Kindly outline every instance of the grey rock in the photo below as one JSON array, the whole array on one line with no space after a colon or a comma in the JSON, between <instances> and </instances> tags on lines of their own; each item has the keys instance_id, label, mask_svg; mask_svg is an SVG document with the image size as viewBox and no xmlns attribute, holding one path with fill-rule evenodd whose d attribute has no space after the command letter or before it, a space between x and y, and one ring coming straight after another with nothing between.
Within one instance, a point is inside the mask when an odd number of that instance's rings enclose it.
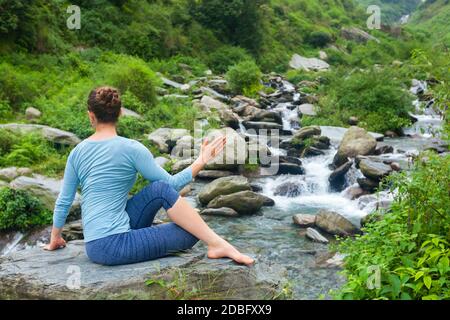
<instances>
[{"instance_id":1,"label":"grey rock","mask_svg":"<svg viewBox=\"0 0 450 320\"><path fill-rule=\"evenodd\" d=\"M300 165L292 163L279 163L279 167L278 174L288 174L299 175L303 175L305 172L304 168Z\"/></svg>"},{"instance_id":2,"label":"grey rock","mask_svg":"<svg viewBox=\"0 0 450 320\"><path fill-rule=\"evenodd\" d=\"M42 114L41 111L33 107L28 107L25 111L25 113L26 119L31 121L40 118Z\"/></svg>"},{"instance_id":3,"label":"grey rock","mask_svg":"<svg viewBox=\"0 0 450 320\"><path fill-rule=\"evenodd\" d=\"M162 80L164 85L178 89L182 91L186 91L190 90L190 86L187 84L181 84L174 81L168 79L164 77L161 77Z\"/></svg>"},{"instance_id":4,"label":"grey rock","mask_svg":"<svg viewBox=\"0 0 450 320\"><path fill-rule=\"evenodd\" d=\"M170 161L170 160L164 157L163 157L159 156L161 157L156 157L155 159L156 165L157 163L160 167L164 167L164 165Z\"/></svg>"},{"instance_id":5,"label":"grey rock","mask_svg":"<svg viewBox=\"0 0 450 320\"><path fill-rule=\"evenodd\" d=\"M64 145L75 145L82 141L73 133L54 128L48 126L35 124L23 124L11 123L9 124L4 124L0 125L0 129L6 129L10 130L14 132L25 133L34 133L41 134L45 140Z\"/></svg>"},{"instance_id":6,"label":"grey rock","mask_svg":"<svg viewBox=\"0 0 450 320\"><path fill-rule=\"evenodd\" d=\"M359 229L352 223L341 215L335 212L324 210L320 210L316 218L316 226L317 226L328 233L335 235L342 236L349 236L354 234L359 233Z\"/></svg>"},{"instance_id":7,"label":"grey rock","mask_svg":"<svg viewBox=\"0 0 450 320\"><path fill-rule=\"evenodd\" d=\"M240 176L233 176L229 177L218 178L205 186L198 194L199 201L204 205L208 204L212 200L217 197L221 195L226 195L246 190L251 190L251 188L247 178Z\"/></svg>"},{"instance_id":8,"label":"grey rock","mask_svg":"<svg viewBox=\"0 0 450 320\"><path fill-rule=\"evenodd\" d=\"M248 121L244 121L243 124L246 129L253 129L260 130L258 129L275 130L282 130L283 128L284 127L280 124L272 122L262 122Z\"/></svg>"},{"instance_id":9,"label":"grey rock","mask_svg":"<svg viewBox=\"0 0 450 320\"><path fill-rule=\"evenodd\" d=\"M301 186L292 182L286 182L276 187L274 191L274 195L277 196L295 197L299 196L302 192L302 190Z\"/></svg>"},{"instance_id":10,"label":"grey rock","mask_svg":"<svg viewBox=\"0 0 450 320\"><path fill-rule=\"evenodd\" d=\"M333 162L335 166L339 166L347 162L347 158L353 158L359 155L366 155L373 154L377 145L377 142L374 137L370 135L367 131L362 128L357 127L353 126L348 129L343 138L341 142L338 150Z\"/></svg>"},{"instance_id":11,"label":"grey rock","mask_svg":"<svg viewBox=\"0 0 450 320\"><path fill-rule=\"evenodd\" d=\"M127 117L132 117L138 119L142 119L143 117L141 115L134 111L126 108L124 107L122 107L122 116Z\"/></svg>"},{"instance_id":12,"label":"grey rock","mask_svg":"<svg viewBox=\"0 0 450 320\"><path fill-rule=\"evenodd\" d=\"M316 216L315 215L307 214L297 214L293 216L293 221L295 224L305 228L307 227L311 227L315 225Z\"/></svg>"},{"instance_id":13,"label":"grey rock","mask_svg":"<svg viewBox=\"0 0 450 320\"><path fill-rule=\"evenodd\" d=\"M377 162L366 159L362 159L359 163L359 167L361 171L365 177L373 180L378 181L390 174L392 171L392 167L381 162Z\"/></svg>"},{"instance_id":14,"label":"grey rock","mask_svg":"<svg viewBox=\"0 0 450 320\"><path fill-rule=\"evenodd\" d=\"M313 104L306 103L298 106L298 111L303 115L311 116L315 116L317 115L316 108Z\"/></svg>"},{"instance_id":15,"label":"grey rock","mask_svg":"<svg viewBox=\"0 0 450 320\"><path fill-rule=\"evenodd\" d=\"M348 171L349 171L353 164L353 163L354 162L350 161L340 166L332 172L328 180L329 180L331 189L338 192L342 191L345 188L346 184L346 175Z\"/></svg>"},{"instance_id":16,"label":"grey rock","mask_svg":"<svg viewBox=\"0 0 450 320\"><path fill-rule=\"evenodd\" d=\"M375 192L378 187L379 189L379 183L378 181L366 178L357 178L357 181L363 190L368 192L371 193Z\"/></svg>"},{"instance_id":17,"label":"grey rock","mask_svg":"<svg viewBox=\"0 0 450 320\"><path fill-rule=\"evenodd\" d=\"M223 207L225 208L208 208L201 211L201 214L204 215L213 216L217 216L234 217L239 215L236 211L230 208L229 208Z\"/></svg>"},{"instance_id":18,"label":"grey rock","mask_svg":"<svg viewBox=\"0 0 450 320\"><path fill-rule=\"evenodd\" d=\"M196 178L203 179L215 179L227 177L236 175L236 173L230 171L220 170L201 170L196 177Z\"/></svg>"},{"instance_id":19,"label":"grey rock","mask_svg":"<svg viewBox=\"0 0 450 320\"><path fill-rule=\"evenodd\" d=\"M301 69L307 71L313 71L328 70L330 67L330 65L324 61L316 58L308 58L301 56L297 54L294 54L291 59L289 63L289 66L294 69Z\"/></svg>"},{"instance_id":20,"label":"grey rock","mask_svg":"<svg viewBox=\"0 0 450 320\"><path fill-rule=\"evenodd\" d=\"M178 140L184 136L188 136L190 132L186 129L161 128L159 128L153 132L148 135L148 140L156 146L157 146L160 152L165 153L169 153Z\"/></svg>"},{"instance_id":21,"label":"grey rock","mask_svg":"<svg viewBox=\"0 0 450 320\"><path fill-rule=\"evenodd\" d=\"M352 40L361 43L365 43L369 41L374 41L380 44L380 40L372 36L366 32L358 28L354 27L349 27L347 28L342 28L341 33L342 37L348 40Z\"/></svg>"},{"instance_id":22,"label":"grey rock","mask_svg":"<svg viewBox=\"0 0 450 320\"><path fill-rule=\"evenodd\" d=\"M304 127L302 128L294 134L294 138L296 138L302 140L308 138L312 138L310 137L316 136L321 134L321 130L319 126L307 126L309 127Z\"/></svg>"},{"instance_id":23,"label":"grey rock","mask_svg":"<svg viewBox=\"0 0 450 320\"><path fill-rule=\"evenodd\" d=\"M309 227L306 231L306 237L313 241L326 244L329 242L320 232L313 228Z\"/></svg>"},{"instance_id":24,"label":"grey rock","mask_svg":"<svg viewBox=\"0 0 450 320\"><path fill-rule=\"evenodd\" d=\"M202 288L201 294L204 298L213 296L220 299L271 299L279 293L283 285L283 279L286 271L282 268L268 265L262 262L250 267L241 266L224 259L214 260L206 259L203 249L195 248L189 252L152 261L128 265L112 267L97 265L89 261L85 254L83 241L68 242L67 248L54 252L45 251L40 248L35 248L11 254L0 259L0 298L5 299L162 299L173 299L168 289L157 284L147 285L146 280L162 280L166 283L183 283L185 292L193 292L193 288ZM74 280L79 271L81 276L79 284Z\"/></svg>"},{"instance_id":25,"label":"grey rock","mask_svg":"<svg viewBox=\"0 0 450 320\"><path fill-rule=\"evenodd\" d=\"M215 208L228 207L233 209L240 214L253 214L259 211L264 204L265 199L258 194L252 191L242 191L226 195L221 195L215 198L208 203L208 208Z\"/></svg>"},{"instance_id":26,"label":"grey rock","mask_svg":"<svg viewBox=\"0 0 450 320\"><path fill-rule=\"evenodd\" d=\"M31 169L27 168L8 167L6 168L0 169L0 180L8 182L12 181L14 179L19 176L23 175L28 176L26 175L31 175L32 172Z\"/></svg>"},{"instance_id":27,"label":"grey rock","mask_svg":"<svg viewBox=\"0 0 450 320\"><path fill-rule=\"evenodd\" d=\"M34 175L30 177L24 176L20 176L15 179L10 183L10 187L19 190L24 190L37 197L41 200L45 207L52 211L53 211L55 202L60 192L62 184L62 180L55 179L46 177L41 175L34 174ZM77 193L74 200L71 210L72 213L75 214L79 213L81 196Z\"/></svg>"}]
</instances>

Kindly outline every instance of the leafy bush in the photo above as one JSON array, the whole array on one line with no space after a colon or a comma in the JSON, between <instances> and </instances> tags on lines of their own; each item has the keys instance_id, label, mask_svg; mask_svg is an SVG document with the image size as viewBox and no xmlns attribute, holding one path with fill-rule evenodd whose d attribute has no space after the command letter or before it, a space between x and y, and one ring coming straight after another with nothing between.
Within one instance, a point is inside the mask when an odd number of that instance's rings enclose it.
<instances>
[{"instance_id":1,"label":"leafy bush","mask_svg":"<svg viewBox=\"0 0 450 320\"><path fill-rule=\"evenodd\" d=\"M50 224L52 220L52 213L43 206L39 199L22 190L16 190L9 188L0 188L0 230L4 230L25 231L32 227L42 225Z\"/></svg>"},{"instance_id":2,"label":"leafy bush","mask_svg":"<svg viewBox=\"0 0 450 320\"><path fill-rule=\"evenodd\" d=\"M262 74L259 68L254 61L248 60L250 61L244 61L237 64L230 68L226 75L229 82L230 87L232 91L238 94L244 94L249 96L253 96L258 91L261 89L261 80Z\"/></svg>"},{"instance_id":3,"label":"leafy bush","mask_svg":"<svg viewBox=\"0 0 450 320\"><path fill-rule=\"evenodd\" d=\"M327 32L323 31L313 31L307 38L308 43L315 47L324 47L329 44L332 40L332 36Z\"/></svg>"},{"instance_id":4,"label":"leafy bush","mask_svg":"<svg viewBox=\"0 0 450 320\"><path fill-rule=\"evenodd\" d=\"M155 105L157 103L156 98L156 92L155 87L160 84L160 80L156 75L145 63L145 62L139 59L125 56L120 56L110 62L115 63L111 67L111 72L108 76L114 86L115 86L122 92L130 91L143 102L151 106Z\"/></svg>"},{"instance_id":5,"label":"leafy bush","mask_svg":"<svg viewBox=\"0 0 450 320\"><path fill-rule=\"evenodd\" d=\"M33 101L38 92L36 81L33 80L34 73L28 73L28 71L23 71L7 63L2 63L0 66L0 100L7 101L17 112L20 106L25 102Z\"/></svg>"},{"instance_id":6,"label":"leafy bush","mask_svg":"<svg viewBox=\"0 0 450 320\"><path fill-rule=\"evenodd\" d=\"M57 175L63 172L64 168L64 164L69 150L68 148L63 148L60 150L56 150L53 144L43 139L40 135L30 134L22 135L13 133L7 130L0 130L0 167L14 166L21 167L32 167L34 171L44 173L50 175Z\"/></svg>"},{"instance_id":7,"label":"leafy bush","mask_svg":"<svg viewBox=\"0 0 450 320\"><path fill-rule=\"evenodd\" d=\"M226 73L229 67L234 65L242 61L253 59L247 52L246 50L239 47L227 46L223 46L211 54L208 59L208 64L215 73L221 74Z\"/></svg>"},{"instance_id":8,"label":"leafy bush","mask_svg":"<svg viewBox=\"0 0 450 320\"><path fill-rule=\"evenodd\" d=\"M397 130L410 124L408 113L412 108L412 98L404 87L402 80L397 78L393 71L385 69L380 70L372 68L368 71L354 71L350 74L340 71L328 74L328 78L320 88L322 96L320 100L320 108L318 122L322 118L328 119L335 125L339 125L346 126L348 117L355 116L360 119L360 125L369 130L383 133L388 130Z\"/></svg>"},{"instance_id":9,"label":"leafy bush","mask_svg":"<svg viewBox=\"0 0 450 320\"><path fill-rule=\"evenodd\" d=\"M450 224L448 188L450 181L450 156L441 157L430 153L419 159L409 177L404 173L390 178L391 188L398 191L390 212L384 214L382 220L371 223L364 229L365 234L354 239L347 238L338 246L338 250L346 255L344 274L347 278L347 282L342 289L334 293L335 297L341 299L450 299L450 269L449 265L450 253ZM375 274L380 275L378 280Z\"/></svg>"}]
</instances>

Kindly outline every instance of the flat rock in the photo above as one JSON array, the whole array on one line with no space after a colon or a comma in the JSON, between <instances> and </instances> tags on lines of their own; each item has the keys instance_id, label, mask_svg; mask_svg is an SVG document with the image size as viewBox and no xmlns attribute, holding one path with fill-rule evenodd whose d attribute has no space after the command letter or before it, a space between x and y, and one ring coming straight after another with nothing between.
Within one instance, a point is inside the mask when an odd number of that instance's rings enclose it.
<instances>
[{"instance_id":1,"label":"flat rock","mask_svg":"<svg viewBox=\"0 0 450 320\"><path fill-rule=\"evenodd\" d=\"M222 170L201 170L196 177L196 178L203 179L215 179L232 176L236 175L236 173L230 171Z\"/></svg>"},{"instance_id":2,"label":"flat rock","mask_svg":"<svg viewBox=\"0 0 450 320\"><path fill-rule=\"evenodd\" d=\"M271 299L280 291L285 270L280 267L259 263L251 267L240 266L229 260L222 259L216 260L205 259L204 249L195 248L188 252L152 261L129 265L111 267L96 265L89 261L85 253L83 241L74 241L69 243L65 249L52 252L45 251L41 248L33 248L8 255L0 259L0 299L173 299L167 287L156 284L146 285L147 280L161 280L165 283L183 283L185 292L191 292L193 288L204 288L201 293L205 297L213 297L228 299Z\"/></svg>"},{"instance_id":3,"label":"flat rock","mask_svg":"<svg viewBox=\"0 0 450 320\"><path fill-rule=\"evenodd\" d=\"M315 71L328 70L331 66L326 62L320 59L316 58L308 58L301 56L297 54L294 54L291 59L289 63L289 66L294 69L302 69L306 71Z\"/></svg>"},{"instance_id":4,"label":"flat rock","mask_svg":"<svg viewBox=\"0 0 450 320\"><path fill-rule=\"evenodd\" d=\"M229 208L223 207L225 208L208 208L201 211L201 214L204 215L213 216L217 216L234 217L239 215L236 211L230 208Z\"/></svg>"},{"instance_id":5,"label":"flat rock","mask_svg":"<svg viewBox=\"0 0 450 320\"><path fill-rule=\"evenodd\" d=\"M313 241L326 244L329 242L320 232L313 228L309 227L306 231L306 237Z\"/></svg>"},{"instance_id":6,"label":"flat rock","mask_svg":"<svg viewBox=\"0 0 450 320\"><path fill-rule=\"evenodd\" d=\"M134 111L126 108L124 107L122 107L122 116L128 117L132 117L138 119L142 119L143 117L141 115Z\"/></svg>"},{"instance_id":7,"label":"flat rock","mask_svg":"<svg viewBox=\"0 0 450 320\"><path fill-rule=\"evenodd\" d=\"M8 182L12 181L14 179L19 176L24 175L31 175L32 171L31 169L27 168L8 167L6 168L0 169L0 180Z\"/></svg>"},{"instance_id":8,"label":"flat rock","mask_svg":"<svg viewBox=\"0 0 450 320\"><path fill-rule=\"evenodd\" d=\"M293 216L293 222L301 227L311 227L315 225L316 217L315 215L309 214L297 214Z\"/></svg>"},{"instance_id":9,"label":"flat rock","mask_svg":"<svg viewBox=\"0 0 450 320\"><path fill-rule=\"evenodd\" d=\"M25 133L35 133L40 134L47 140L56 143L64 145L76 145L82 141L73 133L43 125L33 124L23 124L11 123L9 124L4 124L0 125L0 129L6 129L10 130L14 132Z\"/></svg>"}]
</instances>

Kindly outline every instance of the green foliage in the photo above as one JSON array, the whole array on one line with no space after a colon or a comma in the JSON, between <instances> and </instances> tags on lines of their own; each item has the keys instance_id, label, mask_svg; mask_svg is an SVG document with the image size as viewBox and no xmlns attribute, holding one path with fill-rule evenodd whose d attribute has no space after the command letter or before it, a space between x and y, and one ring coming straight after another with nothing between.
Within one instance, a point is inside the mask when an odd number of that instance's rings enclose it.
<instances>
[{"instance_id":1,"label":"green foliage","mask_svg":"<svg viewBox=\"0 0 450 320\"><path fill-rule=\"evenodd\" d=\"M56 150L53 144L45 140L39 135L31 134L21 135L15 134L7 130L0 130L0 167L16 166L19 167L31 167L37 172L44 173L48 175L59 175L64 169L64 164L69 150L65 148L58 150Z\"/></svg>"},{"instance_id":2,"label":"green foliage","mask_svg":"<svg viewBox=\"0 0 450 320\"><path fill-rule=\"evenodd\" d=\"M32 227L49 224L52 220L52 213L44 207L42 203L35 197L30 195L26 192L21 190L16 190L9 188L0 188L0 230L2 231L6 230L25 231Z\"/></svg>"},{"instance_id":3,"label":"green foliage","mask_svg":"<svg viewBox=\"0 0 450 320\"><path fill-rule=\"evenodd\" d=\"M323 31L313 31L307 38L308 43L315 47L324 47L329 44L332 40L332 36L327 32Z\"/></svg>"},{"instance_id":4,"label":"green foliage","mask_svg":"<svg viewBox=\"0 0 450 320\"><path fill-rule=\"evenodd\" d=\"M245 94L249 96L253 96L260 90L262 86L260 82L261 80L262 74L259 68L254 61L248 60L250 61L244 61L237 64L230 68L226 75L229 82L230 87L232 91L238 94Z\"/></svg>"},{"instance_id":5,"label":"green foliage","mask_svg":"<svg viewBox=\"0 0 450 320\"><path fill-rule=\"evenodd\" d=\"M412 98L404 89L403 83L393 72L388 69L373 69L366 71L354 71L350 74L340 71L334 73L330 73L327 80L320 90L322 94L318 122L322 118L329 118L333 124L345 126L350 116L357 116L361 121L360 125L369 130L383 133L387 130L397 130L409 124L408 116L408 112L411 108Z\"/></svg>"},{"instance_id":6,"label":"green foliage","mask_svg":"<svg viewBox=\"0 0 450 320\"><path fill-rule=\"evenodd\" d=\"M113 85L117 87L122 92L130 91L144 103L150 106L154 106L156 103L156 94L155 87L161 83L161 81L156 75L142 60L126 56L118 56L113 59L114 64L111 64L110 68L112 68L106 78L111 79Z\"/></svg>"},{"instance_id":7,"label":"green foliage","mask_svg":"<svg viewBox=\"0 0 450 320\"><path fill-rule=\"evenodd\" d=\"M384 214L383 219L368 224L364 230L365 234L354 239L348 238L339 244L338 250L346 255L344 274L347 278L347 282L342 289L334 293L336 298L345 299L450 299L450 269L449 265L450 251L449 241L450 237L450 224L448 188L450 181L450 156L441 157L430 153L425 155L416 162L414 169L408 178L405 173L394 176L389 180L392 189L399 190L389 214Z\"/></svg>"},{"instance_id":8,"label":"green foliage","mask_svg":"<svg viewBox=\"0 0 450 320\"><path fill-rule=\"evenodd\" d=\"M253 58L248 54L246 50L239 47L227 46L223 46L211 54L208 59L208 64L214 72L221 74L226 73L229 67L234 65L242 61L249 60Z\"/></svg>"}]
</instances>

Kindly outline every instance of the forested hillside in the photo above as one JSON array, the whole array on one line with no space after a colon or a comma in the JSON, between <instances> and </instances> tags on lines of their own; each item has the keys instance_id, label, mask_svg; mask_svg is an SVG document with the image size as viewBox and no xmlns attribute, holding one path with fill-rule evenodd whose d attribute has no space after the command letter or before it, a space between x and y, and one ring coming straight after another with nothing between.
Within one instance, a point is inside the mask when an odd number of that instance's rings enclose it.
<instances>
[{"instance_id":1,"label":"forested hillside","mask_svg":"<svg viewBox=\"0 0 450 320\"><path fill-rule=\"evenodd\" d=\"M422 0L357 0L357 2L366 8L371 5L376 5L380 7L381 11L381 18L383 24L399 24L400 20L402 16L409 15L415 11L418 6L422 3Z\"/></svg>"}]
</instances>

